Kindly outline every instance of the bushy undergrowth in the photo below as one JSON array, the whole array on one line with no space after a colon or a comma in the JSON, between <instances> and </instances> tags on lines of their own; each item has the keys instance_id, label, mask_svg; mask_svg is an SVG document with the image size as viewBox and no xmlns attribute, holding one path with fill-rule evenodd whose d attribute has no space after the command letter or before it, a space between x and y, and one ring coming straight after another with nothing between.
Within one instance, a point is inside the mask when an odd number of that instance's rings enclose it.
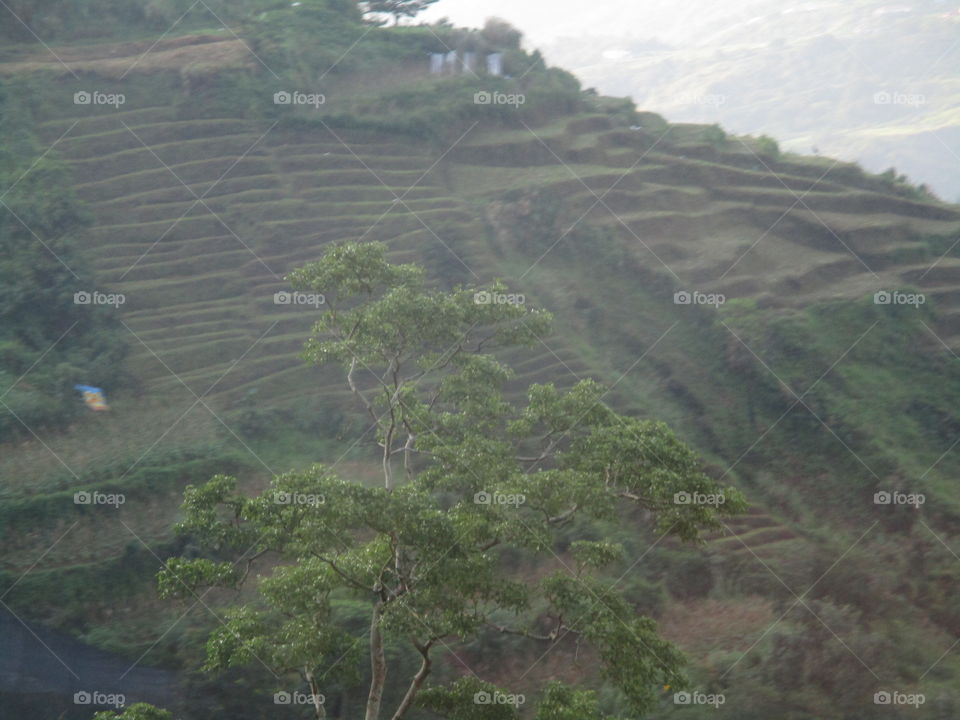
<instances>
[{"instance_id":1,"label":"bushy undergrowth","mask_svg":"<svg viewBox=\"0 0 960 720\"><path fill-rule=\"evenodd\" d=\"M52 152L43 152L32 130L36 119L23 99L30 96L25 82L0 83L0 185L5 191L0 209L0 360L0 384L8 410L0 414L0 442L44 428L61 428L83 408L73 384L99 385L112 389L124 383L122 360L127 350L126 334L116 318L116 306L78 303L77 298L100 290L79 251L79 236L90 221L88 210L75 198L66 165Z\"/></svg>"}]
</instances>

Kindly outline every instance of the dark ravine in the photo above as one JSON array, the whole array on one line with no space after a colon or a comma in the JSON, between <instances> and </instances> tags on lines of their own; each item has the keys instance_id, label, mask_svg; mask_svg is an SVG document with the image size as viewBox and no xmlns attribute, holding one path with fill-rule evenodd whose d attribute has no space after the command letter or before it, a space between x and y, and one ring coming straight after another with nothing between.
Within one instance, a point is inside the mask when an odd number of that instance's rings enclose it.
<instances>
[{"instance_id":1,"label":"dark ravine","mask_svg":"<svg viewBox=\"0 0 960 720\"><path fill-rule=\"evenodd\" d=\"M106 707L75 703L75 693L123 694L127 705L137 702L150 702L161 706L174 707L178 701L180 684L177 673L158 668L135 665L133 660L95 648L66 635L21 620L3 608L0 617L0 720L50 720L62 718L90 718L95 711Z\"/></svg>"}]
</instances>

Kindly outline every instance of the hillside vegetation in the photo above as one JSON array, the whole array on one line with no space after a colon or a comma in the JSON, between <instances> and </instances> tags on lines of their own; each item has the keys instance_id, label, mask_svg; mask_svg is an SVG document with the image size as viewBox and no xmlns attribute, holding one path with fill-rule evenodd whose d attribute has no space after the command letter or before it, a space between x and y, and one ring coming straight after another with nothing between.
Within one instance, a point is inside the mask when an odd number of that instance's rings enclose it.
<instances>
[{"instance_id":1,"label":"hillside vegetation","mask_svg":"<svg viewBox=\"0 0 960 720\"><path fill-rule=\"evenodd\" d=\"M382 241L391 263L417 262L437 291L504 280L509 291L556 316L553 332L500 355L516 371L504 391L515 402L531 383L552 382L563 391L590 377L612 388L601 400L626 416L665 421L706 459L708 475L745 493L751 509L722 523L701 549L660 538L643 512L626 515L628 526L579 524L558 542L556 559L539 565L518 553L511 570L538 579L563 568L574 539L614 536L627 558L610 569L633 608L656 619L664 635L687 654L695 687L727 697L724 706L677 708L666 689L648 717L898 718L871 700L876 691L924 692L928 701L910 717L953 718L960 707L960 657L949 651L960 628L957 488L960 391L960 209L895 176L871 174L851 163L784 152L772 139L733 135L712 124L671 123L624 100L583 91L573 76L520 49L519 37L495 23L478 32L442 25L389 28L366 24L352 1L194 6L173 32L153 42L190 3L111 4L117 25L78 20L56 2L35 13L34 28L56 55L11 30L0 60L4 127L30 138L22 157L3 157L2 223L4 291L24 300L1 308L3 403L0 473L3 600L13 611L135 660L182 671L192 693L183 717L267 717L260 689L273 681L255 662L210 679L196 675L204 640L233 596L218 590L193 609L158 600L154 575L169 556L201 557L197 537L173 535L185 487L227 472L253 497L281 472L323 462L357 484L374 484L380 460L366 449L369 430L341 377L298 356L326 304L310 294L293 295L287 274L320 258L333 243ZM492 631L443 659L450 676L476 674L534 697L552 680L577 678L598 690L602 713L629 713L622 697L571 641L541 656ZM455 48L503 52L507 77L428 74L428 54ZM104 386L112 411L81 413L73 382ZM77 289L123 295L119 305L77 306L70 300ZM124 493L120 508L74 504L75 492ZM924 494L922 507L874 503L882 492ZM362 701L346 684L326 688L348 715ZM323 95L314 105L275 104L277 92ZM479 92L524 96L523 104L476 103ZM74 102L83 92L124 97L113 106ZM346 602L342 622L352 627L369 621ZM31 299L37 288L58 288L49 305ZM52 279L26 276L25 267L47 268ZM45 354L76 317L79 324Z\"/></svg>"}]
</instances>

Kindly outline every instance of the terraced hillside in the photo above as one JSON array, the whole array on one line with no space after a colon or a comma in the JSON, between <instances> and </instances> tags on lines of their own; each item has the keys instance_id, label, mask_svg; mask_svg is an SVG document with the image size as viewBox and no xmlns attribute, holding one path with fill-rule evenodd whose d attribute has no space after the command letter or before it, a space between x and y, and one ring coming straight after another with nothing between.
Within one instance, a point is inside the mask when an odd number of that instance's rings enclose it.
<instances>
[{"instance_id":1,"label":"terraced hillside","mask_svg":"<svg viewBox=\"0 0 960 720\"><path fill-rule=\"evenodd\" d=\"M109 621L124 651L153 648L157 605L145 579L170 547L182 485L237 467L249 487L304 457L340 463L366 428L346 423L322 439L281 413L258 420L275 431L257 444L240 428L251 397L267 412L308 406L307 415L353 411L341 378L302 364L297 355L317 313L317 304L290 300L284 274L319 256L331 242L362 239L387 241L393 260L422 262L439 285L504 278L513 290L556 313L558 330L529 352L512 356L518 388L537 381L568 385L583 377L598 377L612 388L604 400L629 413L667 420L706 456L713 473L748 489L753 510L717 533L691 573L723 578L722 599L682 598L660 614L712 673L711 626L682 631L701 603L716 602L725 613L739 592L759 601L742 618L742 636L725 637L718 653L747 653L775 615L779 575L808 586L864 528L911 526L899 516L877 519L867 498L876 489L904 479L927 482L934 508L927 520L951 537L960 514L952 477L952 362L960 351L960 209L833 159L785 156L761 140L725 136L716 126L669 125L653 114L608 112L600 100L584 104L590 111L558 113L548 122L478 118L440 142L401 132L345 129L330 115L304 122L208 107L201 112L178 97L179 79L137 91L138 75L127 90L132 101L115 111L65 103L42 115L36 131L71 167L76 191L95 218L81 240L94 269L90 287L125 295L117 313L131 335L127 369L138 384L110 394L115 413L26 441L4 461L3 497L20 503L0 518L11 544L2 569L12 578L30 576L9 599L22 612L42 590L62 586L67 599L93 609L73 627L94 641ZM75 492L95 482L126 491L134 502L108 520L93 510L45 523ZM861 407L915 369L914 385L882 408L907 419L901 445L885 442L891 420L875 423ZM924 294L924 307L908 317L872 303L874 292L911 289ZM911 444L909 430L934 426L943 430L900 466L889 462L871 443L902 450ZM807 323L820 345L780 342L781 322ZM675 302L680 291L725 297L722 309ZM912 575L909 613L927 614L926 593ZM354 479L367 479L368 459L355 453L341 467ZM949 640L950 618L929 630L924 651ZM826 488L842 498L824 511L810 499ZM134 578L121 594L104 583L118 572ZM232 452L207 453L217 433L226 437ZM118 83L115 65L84 68ZM293 451L280 440L298 433L309 437ZM68 97L80 86L58 79L60 96ZM960 673L952 659L944 663L946 682ZM890 358L905 347L924 359ZM814 388L839 390L833 405ZM827 563L797 568L825 552ZM655 542L639 532L634 543ZM108 620L121 607L126 619Z\"/></svg>"},{"instance_id":2,"label":"terraced hillside","mask_svg":"<svg viewBox=\"0 0 960 720\"><path fill-rule=\"evenodd\" d=\"M260 384L279 400L298 397L311 376L294 357L310 324L311 307L277 305L273 294L284 290L283 274L318 256L327 242L360 238L388 240L397 260L428 252L464 277L510 276L509 268L498 267L479 241L486 236L482 206L510 188L533 188L562 197L566 209L583 224L604 224L625 237L637 262L683 287L782 306L870 294L882 288L917 287L929 296L939 310L938 335L951 344L960 333L956 289L960 259L938 256L928 237L950 238L960 225L957 208L895 195L879 180L857 175L834 161L779 160L763 156L747 141L728 139L722 151L696 140L696 126L673 126L660 131L617 128L604 116L564 120L548 127L501 132L476 129L441 160L429 145L335 130L293 131L230 118L182 120L167 106L101 116L65 118L43 124L43 136L51 143L69 129L57 148L73 164L79 196L92 205L97 220L86 241L102 287L126 294L122 317L138 340L131 369L157 393L178 386L178 378L201 393L243 356L245 362L214 387L213 398ZM586 369L555 340L531 365L559 377Z\"/></svg>"},{"instance_id":3,"label":"terraced hillside","mask_svg":"<svg viewBox=\"0 0 960 720\"><path fill-rule=\"evenodd\" d=\"M724 294L728 299L751 298L769 307L800 307L830 299L866 297L883 288L918 287L937 309L936 333L948 343L960 341L959 259L935 256L960 227L960 210L896 193L882 181L832 161L765 156L751 139L727 138L721 145L704 141L704 126L668 126L648 115L645 127L623 128L603 114L565 118L547 126L512 129L475 127L449 151L407 139L321 127L301 131L233 118L184 119L163 105L90 117L80 114L43 123L42 133L73 166L79 195L93 207L97 219L85 242L97 270L97 287L126 294L121 316L135 338L130 366L149 396L188 395L183 386L217 406L228 407L253 388L279 406L311 394L348 408L345 389L337 379L305 366L296 358L315 311L310 305L278 305L273 295L284 290L283 274L319 256L327 242L361 238L386 240L398 261L430 257L440 271L466 280L504 277L549 307L564 282L550 271L576 233L561 225L549 228L541 246L517 249L512 206L527 194L561 199L567 222L605 228L620 238L639 278L661 277L657 312L685 322L684 307L671 304L676 288ZM569 383L593 373L615 383L625 369L578 345L570 314L560 313L561 331L517 364L520 379ZM657 410L683 427L699 422L677 400L677 382L696 392L697 364L680 356L670 393L650 387ZM772 519L762 533L747 527L752 547L793 537L795 533ZM610 396L646 414L651 408L627 390L631 377ZM641 368L638 383L663 385ZM717 546L742 551L739 541ZM495 251L506 242L507 256Z\"/></svg>"},{"instance_id":4,"label":"terraced hillside","mask_svg":"<svg viewBox=\"0 0 960 720\"><path fill-rule=\"evenodd\" d=\"M724 294L728 299L751 298L769 307L800 307L829 299L865 297L883 288L918 287L937 308L936 334L950 344L960 338L956 258L937 258L960 227L960 212L954 207L903 195L881 180L834 161L769 156L752 139L707 140L705 126L668 125L651 115L630 129L602 114L568 118L534 128L474 127L453 147L441 148L406 138L337 130L329 126L299 129L229 117L183 118L169 104L91 116L81 105L73 115L42 123L40 133L72 164L79 196L91 205L97 220L85 239L97 271L96 286L126 295L120 315L134 337L130 368L150 396L198 395L216 406L229 407L253 388L277 405L303 398L305 387L331 405L347 399L342 383L302 364L296 356L310 327L314 306L276 304L285 272L318 257L327 242L361 238L386 240L397 261L428 257L449 276L486 281L501 275L550 307L553 258L577 235L564 226L548 227L542 245L515 251L510 198L532 193L561 199L567 223L607 228L624 242L631 264L645 278L661 276L661 311L682 320L685 308L671 305L676 288ZM561 313L561 331L518 364L520 379L568 383L596 371L614 383L625 368L605 363L571 339L578 335ZM691 365L678 381L688 385L700 371ZM611 397L632 403L622 385ZM506 241L510 256L490 251ZM676 419L682 428L689 418L682 409Z\"/></svg>"},{"instance_id":5,"label":"terraced hillside","mask_svg":"<svg viewBox=\"0 0 960 720\"><path fill-rule=\"evenodd\" d=\"M66 118L45 124L41 130L51 143L70 129L57 146L75 170L78 194L95 210L96 222L86 241L98 272L97 285L126 295L122 318L138 341L131 362L132 371L157 393L176 388L182 381L201 394L242 356L244 363L215 386L212 399L259 385L278 401L300 397L306 384L334 397L342 390L319 386L296 357L311 323L312 306L280 305L273 295L285 289L284 273L319 256L326 243L352 238L389 239L396 260L419 257L427 246L442 261L459 265L463 274L491 277L495 269L480 256L480 249L439 236L433 228L451 229L461 238L482 237L484 230L478 213L445 185L443 171L427 146L330 130L308 132L266 128L236 119L177 120L169 108L157 107L92 118ZM563 368L559 356L546 365ZM545 357L532 362L542 371Z\"/></svg>"},{"instance_id":6,"label":"terraced hillside","mask_svg":"<svg viewBox=\"0 0 960 720\"><path fill-rule=\"evenodd\" d=\"M832 297L857 297L884 287L912 286L924 289L943 311L945 338L954 338L949 318L956 297L949 292L957 278L958 260L940 257L928 240L933 237L956 238L960 214L955 206L900 196L878 179L861 175L852 166L832 160L769 156L752 139L728 138L719 146L702 141L707 126L680 125L630 129L615 126L604 117L565 120L547 128L528 129L470 138L452 153L454 161L479 169L480 197L490 197L504 187L536 186L542 192L557 192L574 218L607 224L626 237L639 262L670 277L678 286L722 293L729 299L751 297L773 306L800 306ZM456 168L466 187L475 184L469 170Z\"/></svg>"}]
</instances>

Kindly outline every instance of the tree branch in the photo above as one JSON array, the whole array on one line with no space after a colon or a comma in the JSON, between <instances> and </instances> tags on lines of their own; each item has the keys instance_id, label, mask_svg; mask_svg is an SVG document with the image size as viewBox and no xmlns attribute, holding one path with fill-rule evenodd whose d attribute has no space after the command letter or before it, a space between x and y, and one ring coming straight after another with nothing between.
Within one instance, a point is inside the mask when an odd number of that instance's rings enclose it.
<instances>
[{"instance_id":1,"label":"tree branch","mask_svg":"<svg viewBox=\"0 0 960 720\"><path fill-rule=\"evenodd\" d=\"M325 704L319 700L319 690L314 676L306 665L303 670L305 679L311 691L311 698L317 719L322 720L326 717L326 713Z\"/></svg>"},{"instance_id":2,"label":"tree branch","mask_svg":"<svg viewBox=\"0 0 960 720\"><path fill-rule=\"evenodd\" d=\"M418 671L412 680L404 697L393 716L391 720L401 720L411 707L423 683L431 670L431 660L429 656L430 650L434 642L434 638L430 640L423 646L414 639L413 644L421 655L422 659L421 665Z\"/></svg>"},{"instance_id":3,"label":"tree branch","mask_svg":"<svg viewBox=\"0 0 960 720\"><path fill-rule=\"evenodd\" d=\"M409 425L405 422L407 426L408 432L407 440L403 447L404 455L404 469L406 478L408 482L412 481L412 474L413 474L411 458L411 454L414 450L413 445L415 441L415 435L410 432Z\"/></svg>"},{"instance_id":4,"label":"tree branch","mask_svg":"<svg viewBox=\"0 0 960 720\"><path fill-rule=\"evenodd\" d=\"M248 576L254 562L269 551L269 547L257 553L245 561L246 566L242 575L237 583L238 588L243 584Z\"/></svg>"},{"instance_id":5,"label":"tree branch","mask_svg":"<svg viewBox=\"0 0 960 720\"><path fill-rule=\"evenodd\" d=\"M643 507L653 510L657 508L657 503L650 498L644 497L628 491L624 490L614 493L616 497L628 499L635 502Z\"/></svg>"},{"instance_id":6,"label":"tree branch","mask_svg":"<svg viewBox=\"0 0 960 720\"><path fill-rule=\"evenodd\" d=\"M332 560L316 553L311 553L318 559L327 564L343 579L350 584L359 589L365 591L369 591L369 588L357 580L344 573Z\"/></svg>"},{"instance_id":7,"label":"tree branch","mask_svg":"<svg viewBox=\"0 0 960 720\"><path fill-rule=\"evenodd\" d=\"M549 642L557 639L558 630L555 630L548 635L541 635L524 630L519 630L499 625L486 621L484 624L495 629L504 634L516 635L539 641Z\"/></svg>"},{"instance_id":8,"label":"tree branch","mask_svg":"<svg viewBox=\"0 0 960 720\"><path fill-rule=\"evenodd\" d=\"M380 422L370 402L362 395L357 387L354 378L354 374L356 369L357 359L354 355L351 360L350 367L347 374L347 381L352 393L361 400L366 410L376 423Z\"/></svg>"},{"instance_id":9,"label":"tree branch","mask_svg":"<svg viewBox=\"0 0 960 720\"><path fill-rule=\"evenodd\" d=\"M578 505L575 503L572 507L565 511L553 517L548 517L548 523L552 524L557 523L561 523L569 519L578 509Z\"/></svg>"}]
</instances>

